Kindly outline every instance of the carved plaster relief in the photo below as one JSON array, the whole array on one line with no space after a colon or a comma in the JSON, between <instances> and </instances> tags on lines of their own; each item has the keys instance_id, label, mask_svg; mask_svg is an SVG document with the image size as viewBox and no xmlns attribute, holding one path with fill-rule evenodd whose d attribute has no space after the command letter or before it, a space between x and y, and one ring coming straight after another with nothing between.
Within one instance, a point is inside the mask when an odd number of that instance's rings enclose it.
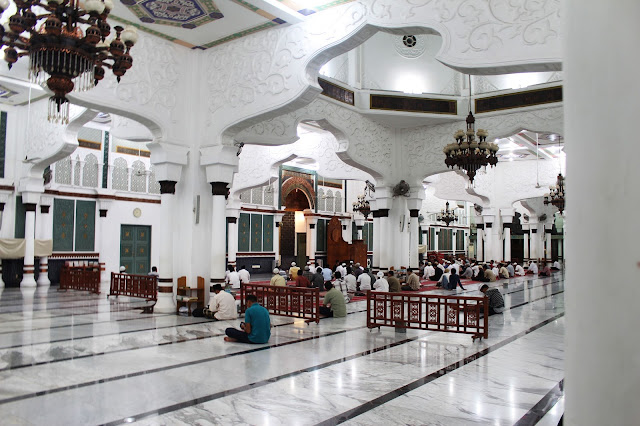
<instances>
[{"instance_id":1,"label":"carved plaster relief","mask_svg":"<svg viewBox=\"0 0 640 426\"><path fill-rule=\"evenodd\" d=\"M207 82L209 94L209 130L216 134L226 133L224 143L231 143L235 133L249 125L280 115L283 111L298 108L311 101L319 92L316 81L320 66L328 60L351 49L364 41L379 29L401 33L398 28L414 33L440 33L444 41L436 59L454 68L475 74L526 71L557 70L560 64L559 29L560 0L525 0L516 2L468 0L362 0L318 14L299 24L283 28L277 28L227 43L205 53L206 68L209 72Z\"/></svg>"}]
</instances>

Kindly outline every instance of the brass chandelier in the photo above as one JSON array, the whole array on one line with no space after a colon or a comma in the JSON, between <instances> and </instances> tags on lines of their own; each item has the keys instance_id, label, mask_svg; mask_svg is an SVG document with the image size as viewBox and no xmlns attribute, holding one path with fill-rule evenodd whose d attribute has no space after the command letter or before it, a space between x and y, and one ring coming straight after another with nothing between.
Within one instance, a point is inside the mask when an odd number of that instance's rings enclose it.
<instances>
[{"instance_id":1,"label":"brass chandelier","mask_svg":"<svg viewBox=\"0 0 640 426\"><path fill-rule=\"evenodd\" d=\"M132 65L133 61L130 50L138 40L137 31L132 27L123 28L118 26L114 27L116 34L109 42L104 42L112 30L106 19L113 7L113 0L86 0L81 8L80 0L13 0L18 10L9 20L8 28L0 26L0 44L6 46L4 57L10 68L23 56L30 56L29 75L32 82L41 85L46 81L47 87L55 94L49 98L48 118L50 122L69 124L69 102L66 95L72 91L85 91L94 87L105 75L105 67L111 69L118 81ZM0 14L9 7L9 0L0 0Z\"/></svg>"},{"instance_id":2,"label":"brass chandelier","mask_svg":"<svg viewBox=\"0 0 640 426\"><path fill-rule=\"evenodd\" d=\"M444 154L446 155L445 164L452 169L457 166L459 169L463 169L467 174L472 184L477 170L488 165L495 166L498 161L496 154L499 148L497 144L493 143L487 143L486 138L488 134L487 130L481 129L475 130L475 119L471 110L471 78L469 74L469 114L466 119L467 127L466 132L461 129L457 131L454 135L456 142L446 145L443 150Z\"/></svg>"},{"instance_id":3,"label":"brass chandelier","mask_svg":"<svg viewBox=\"0 0 640 426\"><path fill-rule=\"evenodd\" d=\"M371 211L370 209L370 205L369 201L365 199L365 195L359 195L358 197L358 201L353 203L353 211L362 214L366 220Z\"/></svg>"},{"instance_id":4,"label":"brass chandelier","mask_svg":"<svg viewBox=\"0 0 640 426\"><path fill-rule=\"evenodd\" d=\"M455 215L454 210L449 210L449 203L447 200L445 209L441 210L441 212L436 216L437 221L445 222L445 223L448 227L450 223L455 221L459 218Z\"/></svg>"},{"instance_id":5,"label":"brass chandelier","mask_svg":"<svg viewBox=\"0 0 640 426\"><path fill-rule=\"evenodd\" d=\"M544 204L546 205L551 204L557 208L562 215L565 206L565 202L564 193L565 195L564 181L565 179L560 172L557 177L556 185L550 185L550 193L544 194Z\"/></svg>"}]
</instances>

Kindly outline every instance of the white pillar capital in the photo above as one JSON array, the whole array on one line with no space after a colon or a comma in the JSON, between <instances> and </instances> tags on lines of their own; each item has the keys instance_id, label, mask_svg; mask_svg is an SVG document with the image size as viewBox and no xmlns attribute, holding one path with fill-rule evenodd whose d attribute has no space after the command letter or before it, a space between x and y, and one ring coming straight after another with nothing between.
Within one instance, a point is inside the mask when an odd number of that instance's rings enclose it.
<instances>
[{"instance_id":1,"label":"white pillar capital","mask_svg":"<svg viewBox=\"0 0 640 426\"><path fill-rule=\"evenodd\" d=\"M238 172L238 168L239 162L237 154L237 148L229 146L218 145L216 146L201 147L200 152L200 165L205 167L207 182L224 182L230 184L233 180L234 173Z\"/></svg>"},{"instance_id":2,"label":"white pillar capital","mask_svg":"<svg viewBox=\"0 0 640 426\"><path fill-rule=\"evenodd\" d=\"M188 154L190 149L186 146L167 143L165 142L153 142L146 145L151 151L150 159L155 175L157 181L167 181L180 182L182 169L188 162Z\"/></svg>"}]
</instances>

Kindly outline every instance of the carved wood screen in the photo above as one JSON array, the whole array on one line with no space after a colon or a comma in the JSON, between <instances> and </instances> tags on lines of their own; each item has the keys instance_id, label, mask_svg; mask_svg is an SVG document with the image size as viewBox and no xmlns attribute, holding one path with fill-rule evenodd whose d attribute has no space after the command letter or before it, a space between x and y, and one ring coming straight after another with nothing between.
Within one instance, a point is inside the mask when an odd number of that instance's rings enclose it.
<instances>
[{"instance_id":1,"label":"carved wood screen","mask_svg":"<svg viewBox=\"0 0 640 426\"><path fill-rule=\"evenodd\" d=\"M367 261L367 248L364 240L354 240L352 244L347 243L342 236L342 226L338 217L333 217L329 222L327 228L327 258L328 266L332 267L338 262L351 260L364 266Z\"/></svg>"}]
</instances>

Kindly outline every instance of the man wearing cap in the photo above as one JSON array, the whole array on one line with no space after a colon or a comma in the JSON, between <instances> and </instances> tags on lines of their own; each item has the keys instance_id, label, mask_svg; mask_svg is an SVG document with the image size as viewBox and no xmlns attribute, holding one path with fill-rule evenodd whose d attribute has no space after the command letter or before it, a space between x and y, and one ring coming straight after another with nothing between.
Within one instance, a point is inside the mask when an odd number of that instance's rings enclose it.
<instances>
[{"instance_id":1,"label":"man wearing cap","mask_svg":"<svg viewBox=\"0 0 640 426\"><path fill-rule=\"evenodd\" d=\"M221 284L213 284L211 287L215 295L210 301L208 308L198 308L193 311L192 315L195 317L205 317L215 320L213 321L222 320L232 320L237 318L237 310L234 296L227 292L222 290Z\"/></svg>"},{"instance_id":2,"label":"man wearing cap","mask_svg":"<svg viewBox=\"0 0 640 426\"><path fill-rule=\"evenodd\" d=\"M358 287L358 291L365 292L363 291L371 290L371 278L367 272L366 274L366 270L360 274L357 278Z\"/></svg>"},{"instance_id":3,"label":"man wearing cap","mask_svg":"<svg viewBox=\"0 0 640 426\"><path fill-rule=\"evenodd\" d=\"M435 271L431 263L432 262L428 262L424 268L424 272L423 277L426 281L427 280L432 276L435 275Z\"/></svg>"},{"instance_id":4,"label":"man wearing cap","mask_svg":"<svg viewBox=\"0 0 640 426\"><path fill-rule=\"evenodd\" d=\"M318 288L321 292L324 287L325 280L322 271L324 270L320 267L316 267L316 273L312 274L311 285L312 288Z\"/></svg>"},{"instance_id":5,"label":"man wearing cap","mask_svg":"<svg viewBox=\"0 0 640 426\"><path fill-rule=\"evenodd\" d=\"M377 274L377 279L373 285L374 289L374 291L381 292L389 292L389 285L388 281L384 278L384 273L380 270Z\"/></svg>"},{"instance_id":6,"label":"man wearing cap","mask_svg":"<svg viewBox=\"0 0 640 426\"><path fill-rule=\"evenodd\" d=\"M313 280L314 273L312 271L310 266L308 265L306 265L302 274L303 277L308 278L306 279L310 282L314 281Z\"/></svg>"},{"instance_id":7,"label":"man wearing cap","mask_svg":"<svg viewBox=\"0 0 640 426\"><path fill-rule=\"evenodd\" d=\"M291 280L295 280L297 278L300 268L296 266L296 262L292 262L288 272L290 281Z\"/></svg>"},{"instance_id":8,"label":"man wearing cap","mask_svg":"<svg viewBox=\"0 0 640 426\"><path fill-rule=\"evenodd\" d=\"M520 276L524 276L525 274L525 273L523 266L514 261L515 270L515 275Z\"/></svg>"},{"instance_id":9,"label":"man wearing cap","mask_svg":"<svg viewBox=\"0 0 640 426\"><path fill-rule=\"evenodd\" d=\"M284 278L280 274L280 272L278 268L276 268L272 270L273 274L273 275L270 281L270 284L276 286L286 286L286 282Z\"/></svg>"},{"instance_id":10,"label":"man wearing cap","mask_svg":"<svg viewBox=\"0 0 640 426\"><path fill-rule=\"evenodd\" d=\"M336 271L334 272L340 272L341 276L341 277L345 277L347 274L346 264L344 262L336 267Z\"/></svg>"}]
</instances>

